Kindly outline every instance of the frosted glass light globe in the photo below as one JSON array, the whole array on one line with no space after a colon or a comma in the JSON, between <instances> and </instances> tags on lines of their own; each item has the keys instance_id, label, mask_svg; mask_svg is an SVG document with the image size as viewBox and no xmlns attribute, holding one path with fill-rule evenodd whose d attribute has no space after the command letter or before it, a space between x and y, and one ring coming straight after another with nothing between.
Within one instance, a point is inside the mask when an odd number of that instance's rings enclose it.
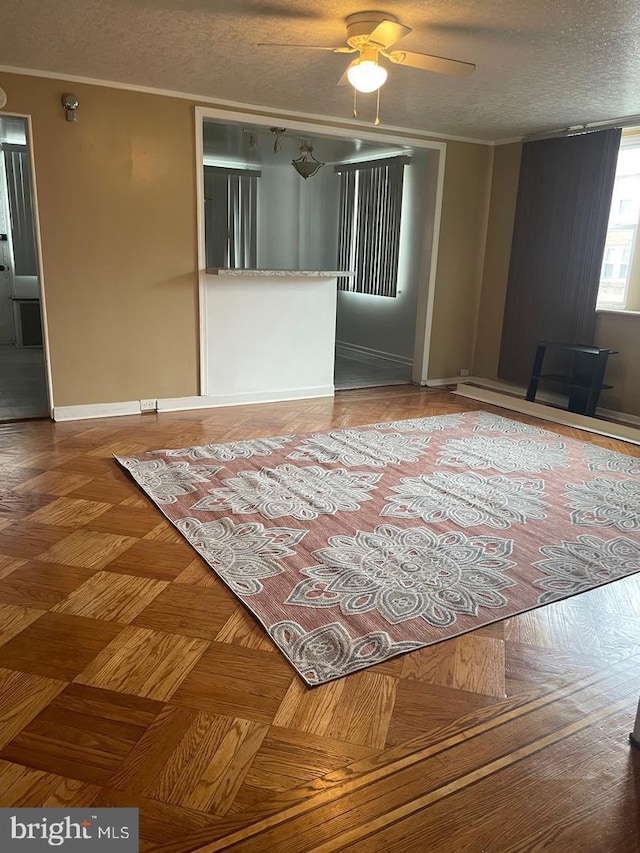
<instances>
[{"instance_id":1,"label":"frosted glass light globe","mask_svg":"<svg viewBox=\"0 0 640 853\"><path fill-rule=\"evenodd\" d=\"M359 60L357 63L350 67L347 73L348 80L359 92L366 93L370 93L376 91L385 83L388 73L386 69L373 60Z\"/></svg>"}]
</instances>

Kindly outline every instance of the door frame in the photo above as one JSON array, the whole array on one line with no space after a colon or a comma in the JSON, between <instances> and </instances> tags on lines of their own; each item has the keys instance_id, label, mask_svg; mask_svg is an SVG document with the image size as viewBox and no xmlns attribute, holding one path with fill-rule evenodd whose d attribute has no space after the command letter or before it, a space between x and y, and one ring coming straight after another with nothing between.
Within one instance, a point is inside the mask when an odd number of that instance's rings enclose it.
<instances>
[{"instance_id":1,"label":"door frame","mask_svg":"<svg viewBox=\"0 0 640 853\"><path fill-rule=\"evenodd\" d=\"M38 200L33 131L31 115L10 111L3 110L1 115L24 120L25 124L29 160L34 234L38 272L40 307L43 344L43 350L49 413L50 418L53 419L54 406L53 387L51 367L49 333L43 265L40 222Z\"/></svg>"},{"instance_id":2,"label":"door frame","mask_svg":"<svg viewBox=\"0 0 640 853\"><path fill-rule=\"evenodd\" d=\"M408 145L413 147L434 150L438 155L438 167L434 207L434 222L430 247L425 244L420 267L420 280L428 285L419 287L416 317L412 381L420 386L427 382L434 305L439 241L442 210L447 142L402 132L368 130L363 124L321 117L313 118L290 113L264 112L195 106L195 145L199 294L199 351L200 357L199 392L202 397L209 394L208 359L208 332L206 320L207 280L206 267L204 216L203 141L203 123L206 118L221 119L229 123L240 124L244 123L261 124L266 127L286 125L286 129L352 139L355 135L365 140Z\"/></svg>"}]
</instances>

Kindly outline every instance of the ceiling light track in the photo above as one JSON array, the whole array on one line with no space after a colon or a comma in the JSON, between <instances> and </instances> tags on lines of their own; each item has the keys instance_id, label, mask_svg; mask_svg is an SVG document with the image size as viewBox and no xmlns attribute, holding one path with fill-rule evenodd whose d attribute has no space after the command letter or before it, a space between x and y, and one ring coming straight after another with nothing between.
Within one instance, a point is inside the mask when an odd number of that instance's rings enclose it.
<instances>
[{"instance_id":1,"label":"ceiling light track","mask_svg":"<svg viewBox=\"0 0 640 853\"><path fill-rule=\"evenodd\" d=\"M593 122L556 129L532 134L522 137L522 141L525 142L576 135L610 129L617 128L640 127L640 115L634 115L621 118L597 122Z\"/></svg>"},{"instance_id":2,"label":"ceiling light track","mask_svg":"<svg viewBox=\"0 0 640 853\"><path fill-rule=\"evenodd\" d=\"M313 153L313 145L305 139L298 137L300 141L300 157L293 159L291 163L297 173L306 180L310 177L314 176L325 163L317 159ZM265 135L275 137L273 148L274 153L280 153L282 137L287 135L287 129L273 126L268 129L242 127L243 133L249 135L249 149L254 150L259 148L258 136Z\"/></svg>"}]
</instances>

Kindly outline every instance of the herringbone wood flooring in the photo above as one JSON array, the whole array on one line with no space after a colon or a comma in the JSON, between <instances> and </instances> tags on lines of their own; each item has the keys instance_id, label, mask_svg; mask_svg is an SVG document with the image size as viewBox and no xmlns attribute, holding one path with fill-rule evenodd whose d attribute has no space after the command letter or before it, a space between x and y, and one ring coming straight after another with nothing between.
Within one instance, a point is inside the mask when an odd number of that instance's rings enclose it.
<instances>
[{"instance_id":1,"label":"herringbone wood flooring","mask_svg":"<svg viewBox=\"0 0 640 853\"><path fill-rule=\"evenodd\" d=\"M141 849L181 853L194 849L302 853L406 851L453 853L550 850L606 853L639 851L637 791L640 765L626 742L640 689L640 576L634 576L577 597L500 622L313 689L306 688L264 632L112 459L112 455L491 407L440 392L400 387L343 393L332 399L69 423L36 422L8 425L0 429L0 463L3 483L0 518L0 805L138 806L141 814ZM639 449L559 426L558 432L637 455Z\"/></svg>"}]
</instances>

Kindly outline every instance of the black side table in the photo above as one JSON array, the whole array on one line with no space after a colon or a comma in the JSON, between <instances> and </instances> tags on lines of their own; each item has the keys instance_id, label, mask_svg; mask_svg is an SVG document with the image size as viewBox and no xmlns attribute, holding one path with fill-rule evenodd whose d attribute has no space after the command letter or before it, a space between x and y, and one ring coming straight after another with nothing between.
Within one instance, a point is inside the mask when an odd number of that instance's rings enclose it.
<instances>
[{"instance_id":1,"label":"black side table","mask_svg":"<svg viewBox=\"0 0 640 853\"><path fill-rule=\"evenodd\" d=\"M601 389L613 387L603 383L608 357L617 352L604 348L558 342L542 341L538 343L531 376L525 400L535 401L539 380L548 380L561 384L568 395L568 410L594 417ZM542 372L543 362L548 348L557 348L573 354L571 371L567 374Z\"/></svg>"}]
</instances>

